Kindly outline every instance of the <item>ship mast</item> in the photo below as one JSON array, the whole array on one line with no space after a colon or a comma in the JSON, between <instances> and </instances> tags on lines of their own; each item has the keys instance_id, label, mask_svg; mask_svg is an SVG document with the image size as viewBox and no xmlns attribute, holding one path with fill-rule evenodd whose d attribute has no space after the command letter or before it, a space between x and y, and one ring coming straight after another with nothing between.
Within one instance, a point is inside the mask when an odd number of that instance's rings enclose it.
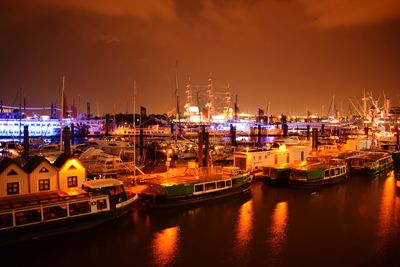
<instances>
[{"instance_id":1,"label":"ship mast","mask_svg":"<svg viewBox=\"0 0 400 267\"><path fill-rule=\"evenodd\" d=\"M212 74L211 72L208 80L207 91L207 95L208 97L206 107L208 112L207 116L208 118L208 122L210 123L212 118L214 105L213 87L212 82Z\"/></svg>"},{"instance_id":2,"label":"ship mast","mask_svg":"<svg viewBox=\"0 0 400 267\"><path fill-rule=\"evenodd\" d=\"M133 130L134 136L133 134L134 154L134 177L136 177L136 113L135 115L136 107L136 80L134 80L133 97Z\"/></svg>"},{"instance_id":3,"label":"ship mast","mask_svg":"<svg viewBox=\"0 0 400 267\"><path fill-rule=\"evenodd\" d=\"M62 79L61 96L61 102L60 119L60 153L62 153L63 148L62 141L63 143L62 136L63 126L63 122L64 100L64 90L65 80L65 76L63 76Z\"/></svg>"},{"instance_id":4,"label":"ship mast","mask_svg":"<svg viewBox=\"0 0 400 267\"><path fill-rule=\"evenodd\" d=\"M186 102L184 107L187 119L187 123L189 123L191 121L190 118L190 108L192 105L192 95L191 84L191 80L190 75L188 79L188 84L186 85L186 89L185 94L186 92Z\"/></svg>"},{"instance_id":5,"label":"ship mast","mask_svg":"<svg viewBox=\"0 0 400 267\"><path fill-rule=\"evenodd\" d=\"M179 103L179 95L178 78L178 60L176 60L175 71L175 85L176 103L176 111L177 127L175 135L175 136L176 141L178 137L178 133L180 130L180 120Z\"/></svg>"}]
</instances>

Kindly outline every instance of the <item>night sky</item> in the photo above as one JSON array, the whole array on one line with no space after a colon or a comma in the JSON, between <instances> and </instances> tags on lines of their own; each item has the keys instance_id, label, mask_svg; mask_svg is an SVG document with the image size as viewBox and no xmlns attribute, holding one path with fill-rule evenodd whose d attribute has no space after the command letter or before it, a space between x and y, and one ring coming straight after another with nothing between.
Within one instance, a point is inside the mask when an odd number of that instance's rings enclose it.
<instances>
[{"instance_id":1,"label":"night sky","mask_svg":"<svg viewBox=\"0 0 400 267\"><path fill-rule=\"evenodd\" d=\"M334 94L337 106L343 112L347 112L349 104L348 97L360 98L363 90L372 91L377 98L384 93L391 98L392 105L400 105L400 0L394 0L230 0L226 1L208 0L67 0L63 1L47 0L0 0L0 97L6 105L18 105L18 92L21 87L28 106L47 106L59 100L62 75L66 77L65 90L69 105L74 103L83 111L87 101L91 102L94 113L118 112L133 112L133 80L137 83L136 105L138 110L140 105L147 107L148 113L166 113L174 109L175 73L175 63L178 59L178 74L181 99L184 100L184 89L190 75L192 85L206 85L211 72L215 87L221 90L229 84L232 95L237 94L240 110L255 113L258 108L265 108L270 100L272 113L304 113L308 110L319 115L324 104L325 113ZM200 102L205 102L205 94L199 93Z\"/></svg>"}]
</instances>

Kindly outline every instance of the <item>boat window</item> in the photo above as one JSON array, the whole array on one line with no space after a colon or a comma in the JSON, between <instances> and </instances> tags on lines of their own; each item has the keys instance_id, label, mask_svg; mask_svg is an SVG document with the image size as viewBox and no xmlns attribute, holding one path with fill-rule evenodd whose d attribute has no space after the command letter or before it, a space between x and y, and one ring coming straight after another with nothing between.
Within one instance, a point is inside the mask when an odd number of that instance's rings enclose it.
<instances>
[{"instance_id":1,"label":"boat window","mask_svg":"<svg viewBox=\"0 0 400 267\"><path fill-rule=\"evenodd\" d=\"M217 184L217 188L221 188L225 187L225 181L218 181Z\"/></svg>"},{"instance_id":2,"label":"boat window","mask_svg":"<svg viewBox=\"0 0 400 267\"><path fill-rule=\"evenodd\" d=\"M6 214L0 214L0 229L2 228L6 228L14 226L13 225L13 218L12 213L8 213Z\"/></svg>"},{"instance_id":3,"label":"boat window","mask_svg":"<svg viewBox=\"0 0 400 267\"><path fill-rule=\"evenodd\" d=\"M43 212L44 220L47 221L62 218L67 217L67 206L65 205L59 205L55 206L47 207L43 208Z\"/></svg>"},{"instance_id":4,"label":"boat window","mask_svg":"<svg viewBox=\"0 0 400 267\"><path fill-rule=\"evenodd\" d=\"M339 169L337 168L333 171L335 171L335 175L338 175L339 173Z\"/></svg>"},{"instance_id":5,"label":"boat window","mask_svg":"<svg viewBox=\"0 0 400 267\"><path fill-rule=\"evenodd\" d=\"M333 176L335 174L335 170L333 169L331 169L330 172L330 176Z\"/></svg>"},{"instance_id":6,"label":"boat window","mask_svg":"<svg viewBox=\"0 0 400 267\"><path fill-rule=\"evenodd\" d=\"M291 162L290 161L290 156L288 152L286 158L287 163Z\"/></svg>"},{"instance_id":7,"label":"boat window","mask_svg":"<svg viewBox=\"0 0 400 267\"><path fill-rule=\"evenodd\" d=\"M15 217L16 225L22 225L27 224L40 222L41 220L41 210L39 209L34 209L30 210L20 211L15 213Z\"/></svg>"},{"instance_id":8,"label":"boat window","mask_svg":"<svg viewBox=\"0 0 400 267\"><path fill-rule=\"evenodd\" d=\"M226 181L226 187L231 187L232 183L231 184L231 180L227 180L229 181Z\"/></svg>"},{"instance_id":9,"label":"boat window","mask_svg":"<svg viewBox=\"0 0 400 267\"><path fill-rule=\"evenodd\" d=\"M199 192L204 191L204 184L197 184L199 185L195 185L195 192Z\"/></svg>"},{"instance_id":10,"label":"boat window","mask_svg":"<svg viewBox=\"0 0 400 267\"><path fill-rule=\"evenodd\" d=\"M83 201L85 202L81 202L73 203L69 204L69 206L70 216L74 216L83 214L90 213L91 212L91 208L90 203L89 201Z\"/></svg>"},{"instance_id":11,"label":"boat window","mask_svg":"<svg viewBox=\"0 0 400 267\"><path fill-rule=\"evenodd\" d=\"M107 204L106 199L99 199L101 200L97 200L97 210L102 210L107 209Z\"/></svg>"},{"instance_id":12,"label":"boat window","mask_svg":"<svg viewBox=\"0 0 400 267\"><path fill-rule=\"evenodd\" d=\"M329 177L329 170L326 170L325 173L325 177Z\"/></svg>"},{"instance_id":13,"label":"boat window","mask_svg":"<svg viewBox=\"0 0 400 267\"><path fill-rule=\"evenodd\" d=\"M212 183L206 183L205 185L205 189L206 191L215 189L216 187L216 186L215 182L210 182Z\"/></svg>"}]
</instances>

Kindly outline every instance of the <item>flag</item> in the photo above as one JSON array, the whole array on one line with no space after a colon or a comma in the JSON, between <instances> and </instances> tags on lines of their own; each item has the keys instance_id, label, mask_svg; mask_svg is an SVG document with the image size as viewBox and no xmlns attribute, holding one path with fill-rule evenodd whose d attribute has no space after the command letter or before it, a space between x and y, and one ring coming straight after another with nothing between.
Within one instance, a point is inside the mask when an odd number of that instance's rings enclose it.
<instances>
[{"instance_id":1,"label":"flag","mask_svg":"<svg viewBox=\"0 0 400 267\"><path fill-rule=\"evenodd\" d=\"M77 116L77 107L73 105L71 105L71 117L76 118Z\"/></svg>"},{"instance_id":2,"label":"flag","mask_svg":"<svg viewBox=\"0 0 400 267\"><path fill-rule=\"evenodd\" d=\"M147 115L147 111L145 107L141 106L140 107L140 115L146 117Z\"/></svg>"}]
</instances>

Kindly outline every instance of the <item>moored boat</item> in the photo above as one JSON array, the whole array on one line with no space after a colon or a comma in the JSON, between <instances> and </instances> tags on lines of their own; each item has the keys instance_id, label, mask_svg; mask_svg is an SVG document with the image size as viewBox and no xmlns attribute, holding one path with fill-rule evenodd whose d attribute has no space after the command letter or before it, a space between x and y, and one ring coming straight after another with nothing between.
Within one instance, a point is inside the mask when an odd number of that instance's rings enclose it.
<instances>
[{"instance_id":1,"label":"moored boat","mask_svg":"<svg viewBox=\"0 0 400 267\"><path fill-rule=\"evenodd\" d=\"M384 152L366 152L360 155L352 157L349 162L352 172L360 172L368 174L377 174L381 172L385 172L393 168L393 160L392 156L388 153Z\"/></svg>"},{"instance_id":2,"label":"moored boat","mask_svg":"<svg viewBox=\"0 0 400 267\"><path fill-rule=\"evenodd\" d=\"M134 201L138 198L135 194L130 194L125 191L123 183L115 179L105 179L101 180L84 182L83 189L76 189L68 191L61 190L48 192L27 194L25 195L5 197L0 198L0 245L12 243L49 236L57 235L90 228L105 222L119 217L132 210Z\"/></svg>"},{"instance_id":3,"label":"moored boat","mask_svg":"<svg viewBox=\"0 0 400 267\"><path fill-rule=\"evenodd\" d=\"M276 164L265 166L263 167L262 176L267 182L275 184L286 184L289 182L289 178L291 171L291 169L293 169L297 167L304 166L308 164L312 164L312 162L308 161L295 161L297 162ZM313 161L313 163L315 163L319 164L321 162L317 162Z\"/></svg>"},{"instance_id":4,"label":"moored boat","mask_svg":"<svg viewBox=\"0 0 400 267\"><path fill-rule=\"evenodd\" d=\"M333 184L341 182L347 180L349 173L349 169L348 165L345 161L337 159L333 159L326 163L321 162L317 163L313 163L299 166L292 169L291 170L289 178L289 183L291 187L300 188L311 188L318 187L329 184Z\"/></svg>"},{"instance_id":5,"label":"moored boat","mask_svg":"<svg viewBox=\"0 0 400 267\"><path fill-rule=\"evenodd\" d=\"M243 171L236 167L224 167L222 168L210 168L198 169L199 173L195 173L191 175L179 176L155 179L148 183L146 189L138 194L141 199L144 207L149 208L170 208L201 203L214 200L231 197L250 192L251 177L249 172Z\"/></svg>"}]
</instances>

